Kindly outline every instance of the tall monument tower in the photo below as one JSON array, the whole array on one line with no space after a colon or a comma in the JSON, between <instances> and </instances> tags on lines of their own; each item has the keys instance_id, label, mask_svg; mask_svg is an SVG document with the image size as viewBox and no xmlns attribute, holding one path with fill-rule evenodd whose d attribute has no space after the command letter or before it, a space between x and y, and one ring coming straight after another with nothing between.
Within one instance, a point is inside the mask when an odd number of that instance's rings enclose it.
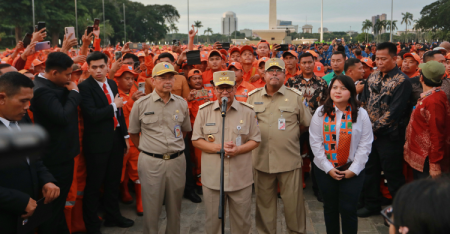
<instances>
[{"instance_id":1,"label":"tall monument tower","mask_svg":"<svg viewBox=\"0 0 450 234\"><path fill-rule=\"evenodd\" d=\"M276 0L270 0L269 7L269 29L277 29L277 7Z\"/></svg>"}]
</instances>

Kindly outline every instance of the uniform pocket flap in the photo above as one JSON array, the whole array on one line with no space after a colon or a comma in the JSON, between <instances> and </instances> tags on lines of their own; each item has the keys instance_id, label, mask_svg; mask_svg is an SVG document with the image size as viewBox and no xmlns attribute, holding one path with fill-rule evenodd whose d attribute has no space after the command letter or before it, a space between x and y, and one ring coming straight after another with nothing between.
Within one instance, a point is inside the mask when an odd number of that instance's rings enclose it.
<instances>
[{"instance_id":1,"label":"uniform pocket flap","mask_svg":"<svg viewBox=\"0 0 450 234\"><path fill-rule=\"evenodd\" d=\"M241 126L240 130L236 128L233 129L233 132L238 135L242 134L243 135L248 135L249 133L249 128L246 126Z\"/></svg>"},{"instance_id":2,"label":"uniform pocket flap","mask_svg":"<svg viewBox=\"0 0 450 234\"><path fill-rule=\"evenodd\" d=\"M279 109L280 111L287 112L293 112L295 111L295 107L285 106L280 106Z\"/></svg>"},{"instance_id":3,"label":"uniform pocket flap","mask_svg":"<svg viewBox=\"0 0 450 234\"><path fill-rule=\"evenodd\" d=\"M156 115L148 115L150 116L145 116L142 118L142 122L145 124L147 124L154 123L158 121L158 116Z\"/></svg>"},{"instance_id":4,"label":"uniform pocket flap","mask_svg":"<svg viewBox=\"0 0 450 234\"><path fill-rule=\"evenodd\" d=\"M219 130L217 126L203 126L203 133L206 134L214 134L218 133Z\"/></svg>"},{"instance_id":5,"label":"uniform pocket flap","mask_svg":"<svg viewBox=\"0 0 450 234\"><path fill-rule=\"evenodd\" d=\"M265 111L265 107L260 105L254 105L254 108L253 108L255 112L256 113L260 113Z\"/></svg>"}]
</instances>

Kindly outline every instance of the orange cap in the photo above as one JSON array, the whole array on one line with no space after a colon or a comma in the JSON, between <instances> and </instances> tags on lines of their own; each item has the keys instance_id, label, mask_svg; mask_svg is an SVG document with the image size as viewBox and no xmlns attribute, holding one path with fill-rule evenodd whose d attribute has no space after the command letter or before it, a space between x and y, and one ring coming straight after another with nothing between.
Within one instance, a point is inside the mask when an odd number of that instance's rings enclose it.
<instances>
[{"instance_id":1,"label":"orange cap","mask_svg":"<svg viewBox=\"0 0 450 234\"><path fill-rule=\"evenodd\" d=\"M306 53L310 53L316 58L318 58L318 55L315 51L311 50L307 50Z\"/></svg>"},{"instance_id":2,"label":"orange cap","mask_svg":"<svg viewBox=\"0 0 450 234\"><path fill-rule=\"evenodd\" d=\"M239 52L240 54L240 49L238 47L234 47L230 49L229 52L230 56L233 52Z\"/></svg>"},{"instance_id":3,"label":"orange cap","mask_svg":"<svg viewBox=\"0 0 450 234\"><path fill-rule=\"evenodd\" d=\"M199 69L191 69L188 74L188 78L192 77L194 75L200 75L201 77L202 73ZM195 74L195 72L198 72L198 74Z\"/></svg>"},{"instance_id":4,"label":"orange cap","mask_svg":"<svg viewBox=\"0 0 450 234\"><path fill-rule=\"evenodd\" d=\"M262 62L264 62L264 63L268 61L270 59L267 57L263 57L259 59L257 63L258 68L260 64Z\"/></svg>"},{"instance_id":5,"label":"orange cap","mask_svg":"<svg viewBox=\"0 0 450 234\"><path fill-rule=\"evenodd\" d=\"M244 45L244 46L240 48L240 52L241 54L246 50L250 50L253 55L254 52L253 47L252 47L249 45Z\"/></svg>"},{"instance_id":6,"label":"orange cap","mask_svg":"<svg viewBox=\"0 0 450 234\"><path fill-rule=\"evenodd\" d=\"M405 59L407 57L413 57L418 63L419 64L420 64L420 60L421 62L419 55L417 55L417 54L413 52L414 53L407 53L403 55L403 59Z\"/></svg>"},{"instance_id":7,"label":"orange cap","mask_svg":"<svg viewBox=\"0 0 450 234\"><path fill-rule=\"evenodd\" d=\"M208 61L208 57L209 55L208 51L201 51L200 54L200 58L202 62L204 61Z\"/></svg>"},{"instance_id":8,"label":"orange cap","mask_svg":"<svg viewBox=\"0 0 450 234\"><path fill-rule=\"evenodd\" d=\"M314 73L316 76L320 76L321 77L325 76L324 66L323 64L319 62L315 62Z\"/></svg>"},{"instance_id":9,"label":"orange cap","mask_svg":"<svg viewBox=\"0 0 450 234\"><path fill-rule=\"evenodd\" d=\"M34 65L32 66L37 66L41 65L45 63L45 61L42 61L38 59L34 59L32 63Z\"/></svg>"},{"instance_id":10,"label":"orange cap","mask_svg":"<svg viewBox=\"0 0 450 234\"><path fill-rule=\"evenodd\" d=\"M446 59L450 59L450 54L449 52L446 56Z\"/></svg>"},{"instance_id":11,"label":"orange cap","mask_svg":"<svg viewBox=\"0 0 450 234\"><path fill-rule=\"evenodd\" d=\"M208 54L207 58L208 60L211 56L211 55L215 53L216 54L221 57L222 57L222 53L221 55L220 51L216 50L211 50Z\"/></svg>"},{"instance_id":12,"label":"orange cap","mask_svg":"<svg viewBox=\"0 0 450 234\"><path fill-rule=\"evenodd\" d=\"M145 53L143 52L138 52L136 55L139 57L145 57Z\"/></svg>"},{"instance_id":13,"label":"orange cap","mask_svg":"<svg viewBox=\"0 0 450 234\"><path fill-rule=\"evenodd\" d=\"M128 65L122 65L118 71L114 74L114 77L118 77L123 76L121 75L125 72L129 72L132 73L134 77L137 77L139 74L135 72L134 71L132 66Z\"/></svg>"},{"instance_id":14,"label":"orange cap","mask_svg":"<svg viewBox=\"0 0 450 234\"><path fill-rule=\"evenodd\" d=\"M268 42L265 40L261 40L257 43L256 47L259 48L257 47L261 44L267 44L270 50L270 46L269 42Z\"/></svg>"},{"instance_id":15,"label":"orange cap","mask_svg":"<svg viewBox=\"0 0 450 234\"><path fill-rule=\"evenodd\" d=\"M283 59L285 55L289 54L297 58L298 58L298 53L293 50L287 50L289 51L285 51L282 55Z\"/></svg>"},{"instance_id":16,"label":"orange cap","mask_svg":"<svg viewBox=\"0 0 450 234\"><path fill-rule=\"evenodd\" d=\"M220 49L220 53L224 55L228 55L228 52L224 49Z\"/></svg>"},{"instance_id":17,"label":"orange cap","mask_svg":"<svg viewBox=\"0 0 450 234\"><path fill-rule=\"evenodd\" d=\"M241 63L237 62L233 62L231 63L230 63L227 69L228 70L232 67L234 67L239 70L242 70L242 66Z\"/></svg>"},{"instance_id":18,"label":"orange cap","mask_svg":"<svg viewBox=\"0 0 450 234\"><path fill-rule=\"evenodd\" d=\"M373 61L369 58L361 58L360 61L370 67L373 68Z\"/></svg>"}]
</instances>

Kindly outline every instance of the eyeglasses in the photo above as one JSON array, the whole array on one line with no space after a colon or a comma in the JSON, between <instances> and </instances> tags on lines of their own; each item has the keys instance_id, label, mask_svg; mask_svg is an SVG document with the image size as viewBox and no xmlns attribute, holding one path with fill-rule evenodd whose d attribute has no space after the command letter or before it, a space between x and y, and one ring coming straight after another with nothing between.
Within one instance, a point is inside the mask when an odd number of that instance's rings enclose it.
<instances>
[{"instance_id":1,"label":"eyeglasses","mask_svg":"<svg viewBox=\"0 0 450 234\"><path fill-rule=\"evenodd\" d=\"M216 87L217 92L221 93L225 91L225 90L229 93L231 93L233 91L234 87L230 86L232 87L223 88L219 87Z\"/></svg>"},{"instance_id":2,"label":"eyeglasses","mask_svg":"<svg viewBox=\"0 0 450 234\"><path fill-rule=\"evenodd\" d=\"M175 77L170 77L172 78L154 78L160 80L163 82L173 82L175 79Z\"/></svg>"},{"instance_id":3,"label":"eyeglasses","mask_svg":"<svg viewBox=\"0 0 450 234\"><path fill-rule=\"evenodd\" d=\"M392 219L393 213L393 209L392 205L387 207L381 211L381 214L385 219L388 224L390 224L394 225L394 223Z\"/></svg>"},{"instance_id":4,"label":"eyeglasses","mask_svg":"<svg viewBox=\"0 0 450 234\"><path fill-rule=\"evenodd\" d=\"M271 69L267 70L267 73L271 74L275 73L280 74L284 72L282 69Z\"/></svg>"}]
</instances>

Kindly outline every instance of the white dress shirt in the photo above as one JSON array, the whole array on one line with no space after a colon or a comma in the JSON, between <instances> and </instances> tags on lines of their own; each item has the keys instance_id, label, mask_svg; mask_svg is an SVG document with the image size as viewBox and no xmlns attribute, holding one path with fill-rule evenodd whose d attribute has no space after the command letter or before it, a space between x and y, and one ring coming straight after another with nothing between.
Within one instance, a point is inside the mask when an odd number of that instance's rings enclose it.
<instances>
[{"instance_id":1,"label":"white dress shirt","mask_svg":"<svg viewBox=\"0 0 450 234\"><path fill-rule=\"evenodd\" d=\"M104 83L95 80L99 85L102 91L104 92L103 89L103 84L106 84L106 87L109 95L111 99L111 105L113 106L114 110L114 115L118 121L117 114L117 107L115 103L114 102L114 98L113 93L107 81L107 79L106 78ZM129 135L127 135L123 137L127 139L129 138ZM120 124L119 121L116 127L120 127Z\"/></svg>"},{"instance_id":2,"label":"white dress shirt","mask_svg":"<svg viewBox=\"0 0 450 234\"><path fill-rule=\"evenodd\" d=\"M368 155L370 154L373 140L372 124L365 109L359 107L357 122L352 124L352 135L349 156L348 160L352 160L353 162L349 169L357 175L365 168L365 165L368 160ZM310 145L315 157L314 162L317 167L327 173L334 168L331 162L327 158L325 154L323 132L323 118L322 113L323 106L320 106L315 112L314 116L312 118L309 129L310 137ZM340 126L341 120L343 112L336 107L336 126ZM340 128L336 127L336 147L338 147L339 135Z\"/></svg>"},{"instance_id":3,"label":"white dress shirt","mask_svg":"<svg viewBox=\"0 0 450 234\"><path fill-rule=\"evenodd\" d=\"M4 118L0 117L0 121L10 130L12 130L10 126L11 121L8 120ZM19 126L17 121L14 123L12 123L16 125L19 130L21 130L20 126Z\"/></svg>"},{"instance_id":4,"label":"white dress shirt","mask_svg":"<svg viewBox=\"0 0 450 234\"><path fill-rule=\"evenodd\" d=\"M96 80L95 80L99 85L102 91L104 91L103 88L103 84L106 84L106 87L109 95L111 99L111 105L113 106L114 110L114 114L116 118L117 119L118 119L117 116L116 111L117 113L117 108L115 103L114 102L114 98L113 93L107 81L107 79L106 78L104 83L103 83ZM120 127L120 124L119 121L116 127Z\"/></svg>"}]
</instances>

